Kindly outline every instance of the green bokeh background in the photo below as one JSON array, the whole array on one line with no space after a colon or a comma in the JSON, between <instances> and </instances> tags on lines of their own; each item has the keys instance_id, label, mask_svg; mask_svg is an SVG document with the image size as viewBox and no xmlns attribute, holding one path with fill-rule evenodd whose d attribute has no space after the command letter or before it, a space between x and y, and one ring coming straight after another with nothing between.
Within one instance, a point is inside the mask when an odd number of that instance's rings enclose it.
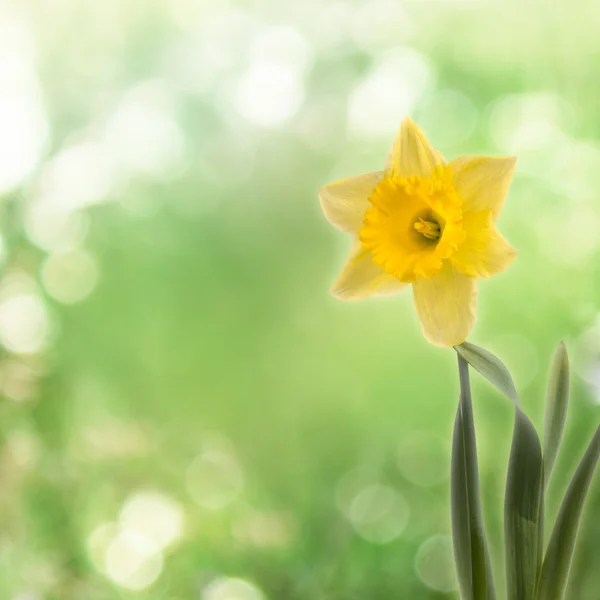
<instances>
[{"instance_id":1,"label":"green bokeh background","mask_svg":"<svg viewBox=\"0 0 600 600\"><path fill-rule=\"evenodd\" d=\"M349 240L325 221L318 206L317 188L339 177L380 169L401 118L409 113L446 157L479 153L518 156L518 166L499 226L521 255L506 272L480 285L478 320L470 340L500 355L513 373L525 407L541 432L546 377L555 346L564 338L573 362L572 402L564 448L551 485L548 518L554 517L560 496L600 416L600 133L597 35L600 11L592 0L576 4L467 1L296 2L179 0L15 0L0 7L0 177L3 249L0 288L0 597L13 600L388 600L457 598L450 549L448 457L458 389L454 352L430 347L422 337L409 294L345 305L326 293L348 252ZM499 584L502 589L502 499L512 424L511 406L475 375L474 390L484 508ZM600 486L592 489L568 599L595 600L599 597Z\"/></svg>"}]
</instances>

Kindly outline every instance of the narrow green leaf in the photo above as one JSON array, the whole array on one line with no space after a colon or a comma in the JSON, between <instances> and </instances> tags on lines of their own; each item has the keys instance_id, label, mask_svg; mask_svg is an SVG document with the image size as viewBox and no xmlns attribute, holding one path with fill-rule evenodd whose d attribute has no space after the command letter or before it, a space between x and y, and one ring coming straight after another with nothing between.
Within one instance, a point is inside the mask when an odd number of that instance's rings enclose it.
<instances>
[{"instance_id":1,"label":"narrow green leaf","mask_svg":"<svg viewBox=\"0 0 600 600\"><path fill-rule=\"evenodd\" d=\"M544 443L544 465L546 486L550 478L556 460L563 434L566 420L569 397L569 363L567 351L565 345L561 342L555 354L549 381L545 414Z\"/></svg>"},{"instance_id":2,"label":"narrow green leaf","mask_svg":"<svg viewBox=\"0 0 600 600\"><path fill-rule=\"evenodd\" d=\"M451 487L451 504L453 539L456 567L463 600L495 600L492 571L483 522L479 492L479 483L475 431L468 368L468 364L459 353L458 359L461 394L455 424L452 452Z\"/></svg>"},{"instance_id":3,"label":"narrow green leaf","mask_svg":"<svg viewBox=\"0 0 600 600\"><path fill-rule=\"evenodd\" d=\"M543 550L543 463L541 446L538 435L531 421L521 409L517 391L510 373L501 360L487 350L469 343L465 342L456 348L458 353L493 385L515 404L515 422L507 480L505 499L505 549L507 588L508 600L534 600L536 584L540 573Z\"/></svg>"},{"instance_id":4,"label":"narrow green leaf","mask_svg":"<svg viewBox=\"0 0 600 600\"><path fill-rule=\"evenodd\" d=\"M543 551L543 463L541 445L536 431L532 423L519 407L515 407L515 423L507 479L505 498L505 556L508 600L534 600L537 582L541 568Z\"/></svg>"},{"instance_id":5,"label":"narrow green leaf","mask_svg":"<svg viewBox=\"0 0 600 600\"><path fill-rule=\"evenodd\" d=\"M570 484L560 508L556 522L553 529L543 564L539 586L538 600L563 600L565 591L580 521L585 501L600 455L600 427L598 427L584 455Z\"/></svg>"},{"instance_id":6,"label":"narrow green leaf","mask_svg":"<svg viewBox=\"0 0 600 600\"><path fill-rule=\"evenodd\" d=\"M464 341L461 345L455 347L455 349L468 363L514 403L519 406L518 395L512 378L506 366L494 355L488 351L478 346Z\"/></svg>"},{"instance_id":7,"label":"narrow green leaf","mask_svg":"<svg viewBox=\"0 0 600 600\"><path fill-rule=\"evenodd\" d=\"M468 480L466 468L464 431L464 423L462 409L459 403L455 423L452 448L451 467L451 506L452 536L454 548L455 562L462 600L473 600L472 567L471 544L468 491Z\"/></svg>"}]
</instances>

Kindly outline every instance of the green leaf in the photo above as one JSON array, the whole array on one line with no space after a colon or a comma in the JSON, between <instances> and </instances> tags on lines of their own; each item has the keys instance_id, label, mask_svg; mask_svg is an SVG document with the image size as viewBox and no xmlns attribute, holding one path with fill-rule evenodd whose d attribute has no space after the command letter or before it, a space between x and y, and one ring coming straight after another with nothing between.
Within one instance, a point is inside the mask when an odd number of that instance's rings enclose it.
<instances>
[{"instance_id":1,"label":"green leaf","mask_svg":"<svg viewBox=\"0 0 600 600\"><path fill-rule=\"evenodd\" d=\"M543 553L543 461L540 440L533 425L521 409L516 406L513 439L510 456L505 497L505 556L508 600L534 600L537 582L541 568Z\"/></svg>"},{"instance_id":2,"label":"green leaf","mask_svg":"<svg viewBox=\"0 0 600 600\"><path fill-rule=\"evenodd\" d=\"M584 455L570 484L560 508L558 516L552 532L543 565L539 585L538 600L563 600L565 591L580 521L585 501L600 455L600 427L598 427Z\"/></svg>"},{"instance_id":3,"label":"green leaf","mask_svg":"<svg viewBox=\"0 0 600 600\"><path fill-rule=\"evenodd\" d=\"M549 480L556 460L563 434L566 420L569 397L569 363L567 351L565 345L561 342L555 354L549 381L545 414L544 443L544 457L546 486Z\"/></svg>"},{"instance_id":4,"label":"green leaf","mask_svg":"<svg viewBox=\"0 0 600 600\"><path fill-rule=\"evenodd\" d=\"M478 346L464 341L461 345L455 347L455 349L468 363L514 403L519 406L518 395L512 378L506 366L494 355L488 351Z\"/></svg>"},{"instance_id":5,"label":"green leaf","mask_svg":"<svg viewBox=\"0 0 600 600\"><path fill-rule=\"evenodd\" d=\"M508 600L533 600L540 571L543 551L543 463L541 446L536 429L521 408L515 385L508 370L501 360L487 350L469 343L465 342L456 348L458 353L493 385L515 404L515 422L505 497L505 550L507 589Z\"/></svg>"},{"instance_id":6,"label":"green leaf","mask_svg":"<svg viewBox=\"0 0 600 600\"><path fill-rule=\"evenodd\" d=\"M455 423L452 452L451 485L451 505L453 538L455 558L462 600L495 600L492 571L483 522L479 492L479 483L475 431L468 368L467 364L459 353L458 359L461 390L460 400Z\"/></svg>"}]
</instances>

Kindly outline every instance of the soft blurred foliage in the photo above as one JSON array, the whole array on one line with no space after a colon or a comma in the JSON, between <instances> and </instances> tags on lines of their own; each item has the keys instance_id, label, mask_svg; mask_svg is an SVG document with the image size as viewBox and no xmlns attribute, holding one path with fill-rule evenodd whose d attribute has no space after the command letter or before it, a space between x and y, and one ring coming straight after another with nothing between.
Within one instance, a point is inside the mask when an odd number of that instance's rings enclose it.
<instances>
[{"instance_id":1,"label":"soft blurred foliage","mask_svg":"<svg viewBox=\"0 0 600 600\"><path fill-rule=\"evenodd\" d=\"M430 347L421 336L409 295L346 305L326 293L347 252L349 240L326 223L319 209L316 189L335 178L380 169L401 118L409 113L448 158L467 153L517 154L519 166L499 225L521 254L507 272L480 286L479 319L471 340L498 354L512 370L527 409L540 430L547 373L556 343L565 338L576 370L565 447L552 482L549 518L600 415L600 114L597 107L599 3L358 0L354 2L235 0L5 0L0 7L0 214L2 274L0 284L0 597L15 600L376 600L457 598L449 534L449 448L458 389L454 352ZM506 401L473 375L485 511L499 582L502 587L502 501L513 414ZM585 520L569 599L598 600L600 519ZM587 513L600 512L600 486L594 486Z\"/></svg>"}]
</instances>

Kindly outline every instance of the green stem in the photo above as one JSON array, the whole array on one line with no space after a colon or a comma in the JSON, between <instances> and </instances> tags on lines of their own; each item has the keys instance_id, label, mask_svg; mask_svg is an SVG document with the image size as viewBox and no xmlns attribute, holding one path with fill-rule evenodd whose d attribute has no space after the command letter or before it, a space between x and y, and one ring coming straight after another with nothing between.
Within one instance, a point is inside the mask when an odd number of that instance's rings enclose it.
<instances>
[{"instance_id":1,"label":"green stem","mask_svg":"<svg viewBox=\"0 0 600 600\"><path fill-rule=\"evenodd\" d=\"M455 541L455 553L457 557L457 570L464 573L467 569L470 582L463 582L462 588L467 600L493 600L495 596L492 573L485 535L480 499L476 441L468 362L458 353L458 364L460 387L460 397L453 446L453 485L452 494L453 534ZM470 557L470 566L464 563ZM457 548L457 544L462 544L462 550ZM459 555L463 556L459 565Z\"/></svg>"}]
</instances>

